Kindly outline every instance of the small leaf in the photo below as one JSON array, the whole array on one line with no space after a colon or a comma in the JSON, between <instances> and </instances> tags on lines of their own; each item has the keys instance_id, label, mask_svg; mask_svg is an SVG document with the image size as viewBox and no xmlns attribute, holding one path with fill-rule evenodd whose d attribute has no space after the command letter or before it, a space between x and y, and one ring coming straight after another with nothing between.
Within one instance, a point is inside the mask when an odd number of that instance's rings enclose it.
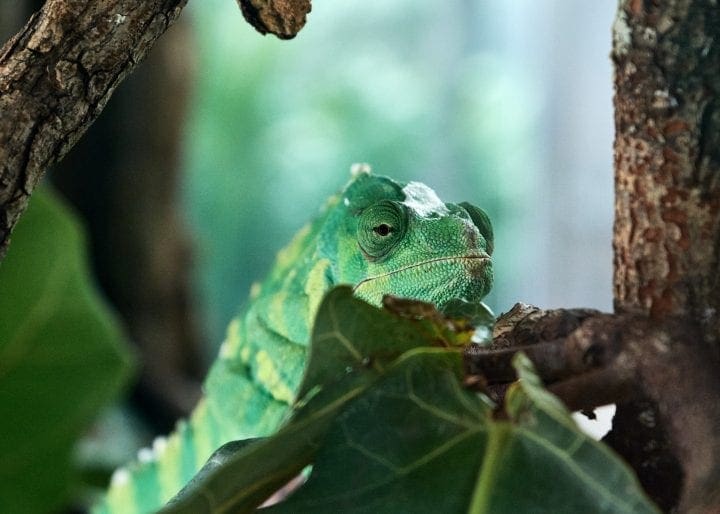
<instances>
[{"instance_id":1,"label":"small leaf","mask_svg":"<svg viewBox=\"0 0 720 514\"><path fill-rule=\"evenodd\" d=\"M431 344L442 344L446 346L456 346L454 339L456 335L448 328L433 320L407 317L402 313L394 313L378 309L352 296L351 289L346 286L340 286L329 292L323 302L316 318L305 374L297 396L301 399L317 385L328 385L351 372L366 368L381 372L391 362L407 350ZM429 304L404 301L424 307Z\"/></svg>"},{"instance_id":2,"label":"small leaf","mask_svg":"<svg viewBox=\"0 0 720 514\"><path fill-rule=\"evenodd\" d=\"M469 302L463 299L453 299L446 303L443 307L442 311L444 316L453 320L459 325L463 323L472 329L471 342L477 344L487 344L492 342L493 330L495 322L495 316L488 306L482 302Z\"/></svg>"},{"instance_id":3,"label":"small leaf","mask_svg":"<svg viewBox=\"0 0 720 514\"><path fill-rule=\"evenodd\" d=\"M544 388L529 359L521 353L516 355L513 363L520 379L506 394L506 407L511 423L497 422L500 436L491 437L491 450L488 450L471 511L473 514L512 512L552 513L561 512L650 514L660 512L645 495L632 471L605 445L580 431L561 402ZM490 486L482 488L483 480L489 481Z\"/></svg>"},{"instance_id":4,"label":"small leaf","mask_svg":"<svg viewBox=\"0 0 720 514\"><path fill-rule=\"evenodd\" d=\"M65 501L75 472L70 465L74 443L97 413L118 391L128 377L130 357L126 349L116 320L99 297L90 281L81 231L67 209L47 191L37 191L33 195L28 208L15 229L7 256L0 266L0 435L0 512L47 512Z\"/></svg>"}]
</instances>

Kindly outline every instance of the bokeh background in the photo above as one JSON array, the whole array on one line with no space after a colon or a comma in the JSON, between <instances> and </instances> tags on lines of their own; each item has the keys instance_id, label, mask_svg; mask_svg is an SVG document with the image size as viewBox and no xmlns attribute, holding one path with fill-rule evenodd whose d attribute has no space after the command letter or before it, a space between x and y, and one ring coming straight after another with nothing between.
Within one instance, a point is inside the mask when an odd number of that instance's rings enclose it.
<instances>
[{"instance_id":1,"label":"bokeh background","mask_svg":"<svg viewBox=\"0 0 720 514\"><path fill-rule=\"evenodd\" d=\"M251 283L265 276L278 249L348 180L351 163L370 162L375 173L428 183L446 201L469 201L483 207L495 222L495 288L486 301L497 314L521 301L547 308L566 306L612 309L612 112L611 27L617 3L607 0L593 2L440 0L315 0L306 28L291 42L261 36L246 24L233 0L191 1L180 20L156 46L147 60L119 89L80 145L50 175L53 183L76 208L88 230L97 283L123 319L130 342L137 348L139 375L125 398L98 422L80 453L119 462L193 406L202 376L222 340L227 323L245 302ZM0 32L4 38L17 30L41 1L0 0Z\"/></svg>"}]
</instances>

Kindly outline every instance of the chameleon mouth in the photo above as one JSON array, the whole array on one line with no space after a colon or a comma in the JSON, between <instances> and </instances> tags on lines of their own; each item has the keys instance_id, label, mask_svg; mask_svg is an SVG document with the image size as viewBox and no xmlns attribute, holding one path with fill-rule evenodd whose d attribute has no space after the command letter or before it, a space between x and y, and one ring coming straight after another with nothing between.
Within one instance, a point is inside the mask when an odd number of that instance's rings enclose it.
<instances>
[{"instance_id":1,"label":"chameleon mouth","mask_svg":"<svg viewBox=\"0 0 720 514\"><path fill-rule=\"evenodd\" d=\"M423 261L409 265L384 273L366 278L360 281L353 289L353 293L357 292L363 285L378 279L388 278L394 275L405 272L409 270L426 266L432 266L433 264L454 262L462 264L463 263L470 264L467 267L473 275L478 274L478 277L486 266L490 263L491 259L488 254L483 253L479 254L471 254L462 256L446 257L440 257Z\"/></svg>"}]
</instances>

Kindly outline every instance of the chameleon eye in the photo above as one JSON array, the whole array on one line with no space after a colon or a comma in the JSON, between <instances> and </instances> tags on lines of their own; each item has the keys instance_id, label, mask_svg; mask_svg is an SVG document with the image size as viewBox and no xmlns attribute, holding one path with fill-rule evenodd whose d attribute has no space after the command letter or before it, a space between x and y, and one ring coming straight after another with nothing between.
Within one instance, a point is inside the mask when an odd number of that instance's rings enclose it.
<instances>
[{"instance_id":1,"label":"chameleon eye","mask_svg":"<svg viewBox=\"0 0 720 514\"><path fill-rule=\"evenodd\" d=\"M380 201L365 209L360 215L357 236L359 245L368 258L375 260L384 257L394 248L404 235L407 227L407 215L403 206L397 202L387 201Z\"/></svg>"}]
</instances>

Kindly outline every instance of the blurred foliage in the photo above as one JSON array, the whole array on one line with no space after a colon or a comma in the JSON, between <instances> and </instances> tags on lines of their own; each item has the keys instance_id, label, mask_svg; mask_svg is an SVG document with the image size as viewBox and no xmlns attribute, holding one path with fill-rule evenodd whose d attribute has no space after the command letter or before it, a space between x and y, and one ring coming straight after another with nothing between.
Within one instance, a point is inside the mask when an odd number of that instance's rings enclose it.
<instances>
[{"instance_id":1,"label":"blurred foliage","mask_svg":"<svg viewBox=\"0 0 720 514\"><path fill-rule=\"evenodd\" d=\"M658 513L627 466L608 449L579 430L560 401L546 391L528 359L520 353L513 362L520 378L509 390L503 412L498 414L488 398L463 388L462 353L456 346L464 343L464 332L454 333L440 316L423 319L393 315L353 298L349 286L332 290L323 300L316 319L307 372L300 388L301 401L287 424L273 437L246 444L225 445L172 504L161 512L165 514L218 514L222 512L254 512L256 506L311 464L310 479L284 501L261 511L268 513L387 513L404 512L511 513L515 512Z\"/></svg>"},{"instance_id":2,"label":"blurred foliage","mask_svg":"<svg viewBox=\"0 0 720 514\"><path fill-rule=\"evenodd\" d=\"M199 40L200 71L191 118L186 132L188 172L184 191L197 239L198 285L210 338L219 345L228 321L246 298L251 283L266 274L275 254L304 222L314 216L325 198L345 185L352 162L370 162L375 172L401 180L421 180L437 190L443 201L471 201L489 212L497 229L496 289L488 303L510 304L506 291L513 280L512 268L522 255L523 243L510 237L524 198L534 189L534 175L527 173L533 139L531 131L538 109L537 104L522 105L523 73L482 48L478 40L494 30L490 22L480 26L483 10L473 2L424 0L322 2L314 6L307 25L295 40L283 41L259 35L245 23L233 2L210 0L190 7Z\"/></svg>"},{"instance_id":3,"label":"blurred foliage","mask_svg":"<svg viewBox=\"0 0 720 514\"><path fill-rule=\"evenodd\" d=\"M68 209L48 189L34 192L28 208L17 225L6 257L0 266L0 435L0 512L29 514L46 512L63 505L77 479L72 457L76 442L102 408L117 394L129 375L131 359L116 319L98 295L90 278L82 231Z\"/></svg>"}]
</instances>

